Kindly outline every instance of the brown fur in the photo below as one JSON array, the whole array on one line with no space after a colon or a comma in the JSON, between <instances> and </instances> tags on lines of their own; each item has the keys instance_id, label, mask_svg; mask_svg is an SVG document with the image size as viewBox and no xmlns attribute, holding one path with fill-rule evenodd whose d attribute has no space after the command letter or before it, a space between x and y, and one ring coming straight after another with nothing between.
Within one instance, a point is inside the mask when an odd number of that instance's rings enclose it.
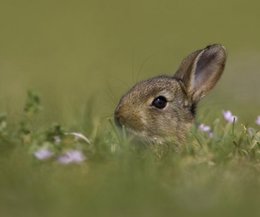
<instances>
[{"instance_id":1,"label":"brown fur","mask_svg":"<svg viewBox=\"0 0 260 217\"><path fill-rule=\"evenodd\" d=\"M162 143L170 140L174 140L178 143L183 143L187 134L194 122L195 118L195 108L200 99L206 95L215 85L221 76L224 69L226 58L226 53L224 47L220 45L212 45L201 50L197 50L184 59L174 76L158 76L138 83L131 88L121 99L115 111L115 121L119 127L124 126L128 131L137 137L150 143ZM159 96L164 96L167 100L167 104L165 108L161 109L152 106L153 100Z\"/></svg>"}]
</instances>

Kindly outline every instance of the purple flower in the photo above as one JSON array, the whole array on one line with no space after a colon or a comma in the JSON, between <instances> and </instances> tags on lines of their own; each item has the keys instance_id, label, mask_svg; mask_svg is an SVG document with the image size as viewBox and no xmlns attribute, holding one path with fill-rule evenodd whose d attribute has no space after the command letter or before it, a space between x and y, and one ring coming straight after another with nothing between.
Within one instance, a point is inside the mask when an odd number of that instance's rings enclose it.
<instances>
[{"instance_id":1,"label":"purple flower","mask_svg":"<svg viewBox=\"0 0 260 217\"><path fill-rule=\"evenodd\" d=\"M232 111L227 110L229 111L223 111L223 115L225 120L230 123L237 122L238 118L238 117L233 115L231 112Z\"/></svg>"},{"instance_id":2,"label":"purple flower","mask_svg":"<svg viewBox=\"0 0 260 217\"><path fill-rule=\"evenodd\" d=\"M39 160L44 160L48 159L53 156L54 153L49 150L45 148L42 148L38 150L35 152L34 151L34 156Z\"/></svg>"},{"instance_id":3,"label":"purple flower","mask_svg":"<svg viewBox=\"0 0 260 217\"><path fill-rule=\"evenodd\" d=\"M199 126L199 130L203 132L210 132L211 130L210 126L208 126L204 124L200 124Z\"/></svg>"},{"instance_id":4,"label":"purple flower","mask_svg":"<svg viewBox=\"0 0 260 217\"><path fill-rule=\"evenodd\" d=\"M260 116L258 116L256 120L256 124L260 126Z\"/></svg>"},{"instance_id":5,"label":"purple flower","mask_svg":"<svg viewBox=\"0 0 260 217\"><path fill-rule=\"evenodd\" d=\"M80 151L76 150L70 150L68 151L63 155L58 158L58 162L62 164L79 163L83 162L86 158L84 154Z\"/></svg>"},{"instance_id":6,"label":"purple flower","mask_svg":"<svg viewBox=\"0 0 260 217\"><path fill-rule=\"evenodd\" d=\"M211 131L211 127L207 125L203 124L200 124L199 126L199 130L208 134L208 135L211 139L213 136L213 132Z\"/></svg>"},{"instance_id":7,"label":"purple flower","mask_svg":"<svg viewBox=\"0 0 260 217\"><path fill-rule=\"evenodd\" d=\"M209 132L208 135L210 138L213 138L214 135L213 132Z\"/></svg>"}]
</instances>

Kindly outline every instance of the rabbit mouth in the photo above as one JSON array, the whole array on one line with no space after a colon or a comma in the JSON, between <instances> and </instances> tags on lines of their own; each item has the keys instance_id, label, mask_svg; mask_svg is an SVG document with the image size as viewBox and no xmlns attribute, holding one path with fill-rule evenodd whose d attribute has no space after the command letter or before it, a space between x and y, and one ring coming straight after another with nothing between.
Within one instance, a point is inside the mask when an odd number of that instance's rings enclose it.
<instances>
[{"instance_id":1,"label":"rabbit mouth","mask_svg":"<svg viewBox=\"0 0 260 217\"><path fill-rule=\"evenodd\" d=\"M180 128L181 132L176 132L172 134L169 135L165 134L159 134L159 132L155 133L156 132L151 132L144 129L141 130L134 128L127 124L122 124L119 120L115 119L116 126L121 130L124 135L131 141L143 144L152 144L150 145L156 144L160 145L161 144L173 144L177 145L178 144L182 144L185 140L185 135L187 134L183 133L189 130L187 129L191 129L192 123L187 124L184 128Z\"/></svg>"},{"instance_id":2,"label":"rabbit mouth","mask_svg":"<svg viewBox=\"0 0 260 217\"><path fill-rule=\"evenodd\" d=\"M153 135L149 135L149 133L144 130L137 130L131 126L122 124L122 123L119 119L115 117L115 123L118 128L125 134L126 134L127 138L131 140L139 143L152 144L161 144L165 142L165 139L162 137Z\"/></svg>"}]
</instances>

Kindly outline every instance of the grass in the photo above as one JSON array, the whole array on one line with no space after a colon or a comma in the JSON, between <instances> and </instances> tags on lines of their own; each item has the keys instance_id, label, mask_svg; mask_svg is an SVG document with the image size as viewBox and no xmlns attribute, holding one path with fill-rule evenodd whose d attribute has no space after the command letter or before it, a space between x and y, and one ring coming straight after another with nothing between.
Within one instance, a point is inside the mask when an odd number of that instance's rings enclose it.
<instances>
[{"instance_id":1,"label":"grass","mask_svg":"<svg viewBox=\"0 0 260 217\"><path fill-rule=\"evenodd\" d=\"M9 126L6 115L2 115L0 119L0 139L1 150L0 157L0 204L1 216L106 216L221 216L255 216L259 215L260 159L260 133L257 129L249 128L240 123L228 123L221 117L215 120L212 126L213 137L209 137L207 133L194 129L188 142L178 151L170 150L160 147L154 148L139 146L130 142L125 137L118 133L110 119L105 120L100 124L85 124L86 131L90 132L90 144L81 139L75 140L74 136L65 134L71 130L56 124L44 127L36 123L42 113L42 107L40 97L35 92L29 92L22 117L18 125ZM72 149L80 150L87 157L86 161L64 165L58 162L57 157ZM33 154L41 147L50 149L55 155L45 160L38 160ZM60 140L56 140L58 136Z\"/></svg>"},{"instance_id":2,"label":"grass","mask_svg":"<svg viewBox=\"0 0 260 217\"><path fill-rule=\"evenodd\" d=\"M140 216L144 217L163 216L217 216L259 216L260 183L259 160L260 127L254 123L260 107L259 66L260 33L259 26L259 1L187 1L155 0L121 1L117 0L107 1L35 1L1 0L0 7L0 217L16 217L117 216ZM134 84L138 81L162 74L173 74L184 57L191 52L212 43L222 43L228 49L228 58L225 71L220 81L205 101L201 102L198 115L198 123L209 124L214 137L209 137L208 133L194 129L187 143L179 150L169 150L165 147L145 147L134 144L118 133L114 127L111 115L120 97ZM236 124L227 123L223 118L222 110L231 110L239 118ZM41 149L49 151L52 155L48 160L38 160L34 154ZM77 139L66 132L80 132L90 140L90 144L83 139ZM75 161L71 164L62 164L57 160L65 156L65 161ZM26 93L27 88L39 91L41 97L34 92ZM81 162L82 158L81 154L88 159ZM78 150L72 155L71 150Z\"/></svg>"}]
</instances>

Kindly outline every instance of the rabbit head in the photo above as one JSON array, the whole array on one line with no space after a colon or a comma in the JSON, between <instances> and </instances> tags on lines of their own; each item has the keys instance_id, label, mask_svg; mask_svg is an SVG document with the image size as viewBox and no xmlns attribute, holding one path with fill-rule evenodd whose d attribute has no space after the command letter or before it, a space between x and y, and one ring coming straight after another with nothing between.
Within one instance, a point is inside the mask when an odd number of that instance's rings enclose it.
<instances>
[{"instance_id":1,"label":"rabbit head","mask_svg":"<svg viewBox=\"0 0 260 217\"><path fill-rule=\"evenodd\" d=\"M114 116L116 124L120 127L124 127L126 131L141 139L151 143L162 143L166 141L173 140L178 143L182 143L194 122L196 113L196 107L198 103L215 85L221 76L226 62L226 53L225 49L222 45L214 44L192 53L183 60L175 75L171 76L163 75L139 82L130 89L121 99L115 110Z\"/></svg>"}]
</instances>

